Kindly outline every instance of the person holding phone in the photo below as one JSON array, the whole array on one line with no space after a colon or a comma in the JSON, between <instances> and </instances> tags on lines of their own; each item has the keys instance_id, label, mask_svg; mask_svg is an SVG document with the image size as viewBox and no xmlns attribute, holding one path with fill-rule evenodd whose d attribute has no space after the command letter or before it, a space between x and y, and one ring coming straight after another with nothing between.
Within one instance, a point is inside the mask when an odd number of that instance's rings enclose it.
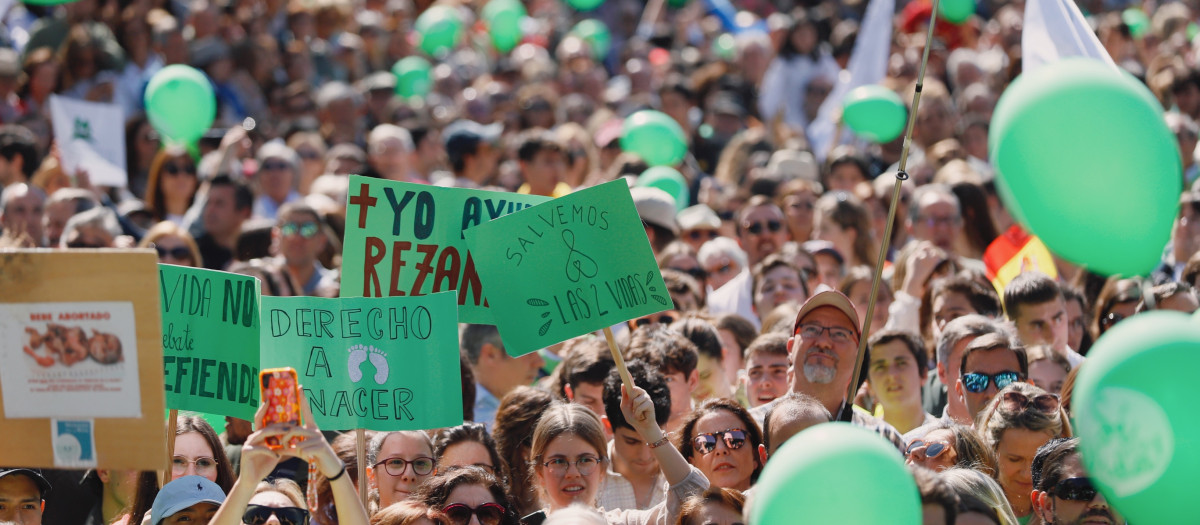
<instances>
[{"instance_id":1,"label":"person holding phone","mask_svg":"<svg viewBox=\"0 0 1200 525\"><path fill-rule=\"evenodd\" d=\"M263 425L267 414L267 404L261 405L255 417L256 431L247 438L242 450L240 476L231 489L225 502L213 517L210 525L263 525L274 516L283 525L308 525L310 517L296 486L287 484L274 485L262 482L283 458L296 457L308 462L329 480L340 525L367 525L369 520L366 511L359 501L356 488L345 471L346 467L320 432L313 420L312 412L300 386L296 389L302 425L286 422ZM280 444L277 448L267 442Z\"/></svg>"}]
</instances>

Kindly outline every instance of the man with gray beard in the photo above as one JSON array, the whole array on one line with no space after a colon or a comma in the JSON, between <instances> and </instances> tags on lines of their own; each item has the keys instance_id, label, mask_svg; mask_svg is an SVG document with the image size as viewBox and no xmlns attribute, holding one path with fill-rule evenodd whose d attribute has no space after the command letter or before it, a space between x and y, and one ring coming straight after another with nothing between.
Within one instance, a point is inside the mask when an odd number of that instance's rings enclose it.
<instances>
[{"instance_id":1,"label":"man with gray beard","mask_svg":"<svg viewBox=\"0 0 1200 525\"><path fill-rule=\"evenodd\" d=\"M849 409L851 423L874 431L893 442L901 450L905 449L900 435L892 426L857 407L851 407L853 400L847 400L845 396L853 374L861 329L857 315L851 302L846 296L836 291L824 291L813 296L802 306L793 325L792 335L787 342L791 361L788 373L790 391L806 394L817 399L836 418ZM772 402L753 409L752 413L761 424L765 415L776 402Z\"/></svg>"}]
</instances>

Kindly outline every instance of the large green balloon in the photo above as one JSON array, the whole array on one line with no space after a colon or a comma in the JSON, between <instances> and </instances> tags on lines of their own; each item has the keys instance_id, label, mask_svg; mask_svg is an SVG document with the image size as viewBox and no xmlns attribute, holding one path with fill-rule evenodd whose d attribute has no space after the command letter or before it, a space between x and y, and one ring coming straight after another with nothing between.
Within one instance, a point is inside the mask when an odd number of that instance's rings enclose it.
<instances>
[{"instance_id":1,"label":"large green balloon","mask_svg":"<svg viewBox=\"0 0 1200 525\"><path fill-rule=\"evenodd\" d=\"M1131 35L1135 38L1140 38L1150 29L1151 21L1146 13L1140 9L1131 7L1126 9L1122 13L1122 20L1129 29Z\"/></svg>"},{"instance_id":2,"label":"large green balloon","mask_svg":"<svg viewBox=\"0 0 1200 525\"><path fill-rule=\"evenodd\" d=\"M843 121L858 135L877 143L887 143L899 136L904 130L907 120L907 109L898 94L891 90L879 85L865 85L851 90L843 100Z\"/></svg>"},{"instance_id":3,"label":"large green balloon","mask_svg":"<svg viewBox=\"0 0 1200 525\"><path fill-rule=\"evenodd\" d=\"M690 198L690 194L687 181L680 172L670 166L655 166L646 170L637 178L636 185L642 187L652 187L660 189L674 197L678 213L686 208Z\"/></svg>"},{"instance_id":4,"label":"large green balloon","mask_svg":"<svg viewBox=\"0 0 1200 525\"><path fill-rule=\"evenodd\" d=\"M943 19L953 24L961 24L967 20L976 10L975 0L940 0L938 3L938 15Z\"/></svg>"},{"instance_id":5,"label":"large green balloon","mask_svg":"<svg viewBox=\"0 0 1200 525\"><path fill-rule=\"evenodd\" d=\"M428 54L434 56L440 56L447 53L457 46L463 35L463 25L458 13L455 8L442 5L434 5L421 14L415 22L414 27L419 36L419 47Z\"/></svg>"},{"instance_id":6,"label":"large green balloon","mask_svg":"<svg viewBox=\"0 0 1200 525\"><path fill-rule=\"evenodd\" d=\"M589 46L595 59L603 61L607 56L611 47L611 34L606 24L600 21L593 19L586 19L581 21L571 29L570 34L577 36L586 42Z\"/></svg>"},{"instance_id":7,"label":"large green balloon","mask_svg":"<svg viewBox=\"0 0 1200 525\"><path fill-rule=\"evenodd\" d=\"M1195 417L1195 371L1200 368L1200 333L1193 319L1183 313L1168 311L1151 311L1125 320L1104 334L1091 349L1073 390L1072 409L1081 443L1085 467L1108 501L1132 523L1184 523L1194 519L1194 513L1185 502L1193 497L1196 473L1200 466L1200 419Z\"/></svg>"},{"instance_id":8,"label":"large green balloon","mask_svg":"<svg viewBox=\"0 0 1200 525\"><path fill-rule=\"evenodd\" d=\"M578 11L587 11L594 10L602 4L604 0L567 0L567 3L573 8Z\"/></svg>"},{"instance_id":9,"label":"large green balloon","mask_svg":"<svg viewBox=\"0 0 1200 525\"><path fill-rule=\"evenodd\" d=\"M880 524L915 525L922 523L920 496L914 479L904 464L903 457L891 443L869 430L841 422L821 424L803 431L787 441L771 457L756 484L749 515L751 525L771 525L797 523L823 523L845 525L876 525Z\"/></svg>"},{"instance_id":10,"label":"large green balloon","mask_svg":"<svg viewBox=\"0 0 1200 525\"><path fill-rule=\"evenodd\" d=\"M395 90L396 94L406 98L411 97L420 97L428 94L432 86L431 65L429 61L421 57L415 56L409 56L398 61L392 68L392 72L397 79Z\"/></svg>"},{"instance_id":11,"label":"large green balloon","mask_svg":"<svg viewBox=\"0 0 1200 525\"><path fill-rule=\"evenodd\" d=\"M153 128L170 142L177 144L186 144L195 142L211 127L216 115L216 100L211 83L203 73L187 65L170 65L157 72L148 82L144 97L147 116Z\"/></svg>"},{"instance_id":12,"label":"large green balloon","mask_svg":"<svg viewBox=\"0 0 1200 525\"><path fill-rule=\"evenodd\" d=\"M620 144L623 150L637 154L650 166L676 166L682 161L687 151L686 137L678 123L664 113L652 110L643 110L635 113L626 119L623 126Z\"/></svg>"},{"instance_id":13,"label":"large green balloon","mask_svg":"<svg viewBox=\"0 0 1200 525\"><path fill-rule=\"evenodd\" d=\"M522 40L521 20L526 16L526 10L519 0L492 0L484 8L481 13L483 19L487 24L490 38L497 50L503 53L511 51Z\"/></svg>"},{"instance_id":14,"label":"large green balloon","mask_svg":"<svg viewBox=\"0 0 1200 525\"><path fill-rule=\"evenodd\" d=\"M1161 107L1151 93L1133 77L1095 59L1067 59L1020 76L1002 95L991 122L989 144L997 176L998 193L1014 216L1042 240L1052 252L1100 274L1146 275L1158 264L1179 207L1178 201L1182 182L1182 167L1175 138L1163 121Z\"/></svg>"}]
</instances>

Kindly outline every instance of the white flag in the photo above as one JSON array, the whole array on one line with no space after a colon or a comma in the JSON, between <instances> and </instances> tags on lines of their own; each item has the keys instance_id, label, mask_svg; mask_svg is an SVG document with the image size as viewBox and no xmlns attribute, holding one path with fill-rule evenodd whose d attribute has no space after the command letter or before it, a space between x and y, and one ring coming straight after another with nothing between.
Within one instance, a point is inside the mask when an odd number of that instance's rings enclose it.
<instances>
[{"instance_id":1,"label":"white flag","mask_svg":"<svg viewBox=\"0 0 1200 525\"><path fill-rule=\"evenodd\" d=\"M871 0L866 12L847 68L841 72L835 85L819 109L817 116L807 130L812 151L819 161L823 162L835 139L837 128L834 118L840 111L844 96L851 90L860 86L878 84L885 78L890 55L895 5L894 0ZM851 130L843 129L843 143L852 139Z\"/></svg>"},{"instance_id":2,"label":"white flag","mask_svg":"<svg viewBox=\"0 0 1200 525\"><path fill-rule=\"evenodd\" d=\"M1067 57L1089 57L1104 61L1114 68L1118 68L1100 42L1076 5L1073 0L1026 0L1022 40L1022 72L1030 72L1042 66Z\"/></svg>"},{"instance_id":3,"label":"white flag","mask_svg":"<svg viewBox=\"0 0 1200 525\"><path fill-rule=\"evenodd\" d=\"M64 172L73 176L80 167L87 172L90 182L97 186L123 187L127 185L124 124L124 116L120 105L99 103L52 95L50 101L50 109L55 138L60 148Z\"/></svg>"}]
</instances>

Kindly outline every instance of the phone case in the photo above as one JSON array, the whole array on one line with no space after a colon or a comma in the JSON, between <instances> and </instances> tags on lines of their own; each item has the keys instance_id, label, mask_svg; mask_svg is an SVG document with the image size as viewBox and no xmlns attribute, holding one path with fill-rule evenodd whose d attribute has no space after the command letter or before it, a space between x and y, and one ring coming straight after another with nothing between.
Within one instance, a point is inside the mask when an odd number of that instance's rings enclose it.
<instances>
[{"instance_id":1,"label":"phone case","mask_svg":"<svg viewBox=\"0 0 1200 525\"><path fill-rule=\"evenodd\" d=\"M266 407L263 423L264 426L276 423L289 423L297 425L303 425L299 403L297 373L292 367L265 369L260 372L260 382L262 389L262 400ZM276 449L283 448L276 437L268 437L265 441L269 447ZM299 440L294 437L290 444L294 446Z\"/></svg>"}]
</instances>

